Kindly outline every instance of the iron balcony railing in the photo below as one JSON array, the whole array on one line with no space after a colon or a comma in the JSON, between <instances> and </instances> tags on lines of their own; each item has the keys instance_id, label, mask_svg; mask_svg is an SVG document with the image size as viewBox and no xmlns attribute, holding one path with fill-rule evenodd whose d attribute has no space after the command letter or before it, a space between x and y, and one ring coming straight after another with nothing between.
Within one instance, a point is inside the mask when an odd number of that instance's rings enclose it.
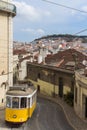
<instances>
[{"instance_id":1,"label":"iron balcony railing","mask_svg":"<svg viewBox=\"0 0 87 130\"><path fill-rule=\"evenodd\" d=\"M13 4L0 0L0 11L4 11L10 13L14 16L16 15L16 6Z\"/></svg>"}]
</instances>

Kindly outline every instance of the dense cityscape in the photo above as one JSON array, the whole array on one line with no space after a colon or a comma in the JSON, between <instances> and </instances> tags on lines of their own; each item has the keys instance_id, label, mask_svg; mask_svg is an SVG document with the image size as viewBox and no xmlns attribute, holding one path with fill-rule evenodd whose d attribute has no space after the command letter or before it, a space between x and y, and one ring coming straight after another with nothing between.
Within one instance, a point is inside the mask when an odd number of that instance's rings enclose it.
<instances>
[{"instance_id":1,"label":"dense cityscape","mask_svg":"<svg viewBox=\"0 0 87 130\"><path fill-rule=\"evenodd\" d=\"M13 40L13 18L17 16L16 10L16 6L12 1L8 0L1 0L0 3L0 56L1 60L0 67L0 93L1 91L0 98L0 130L16 130L14 129L21 130L62 130L87 130L87 35L82 36L67 34L58 34L48 35L37 38L30 42L22 42Z\"/></svg>"}]
</instances>

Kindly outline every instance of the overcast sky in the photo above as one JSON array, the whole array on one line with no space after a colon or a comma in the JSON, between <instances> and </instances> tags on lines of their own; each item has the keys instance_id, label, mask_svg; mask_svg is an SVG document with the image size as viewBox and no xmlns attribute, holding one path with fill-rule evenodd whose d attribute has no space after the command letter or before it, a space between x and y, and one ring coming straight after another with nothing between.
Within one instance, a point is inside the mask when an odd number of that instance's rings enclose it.
<instances>
[{"instance_id":1,"label":"overcast sky","mask_svg":"<svg viewBox=\"0 0 87 130\"><path fill-rule=\"evenodd\" d=\"M13 0L13 1L17 8L17 14L13 21L14 21L14 40L17 41L29 42L35 40L33 39L39 38L46 35L57 34L74 34L82 30L87 28L87 13L83 13L78 11L72 10L62 7L48 3L47 3L42 0ZM63 5L78 9L80 10L87 11L87 0L52 0L48 0L55 2L59 4L63 4ZM87 35L87 31L80 34L78 35Z\"/></svg>"}]
</instances>

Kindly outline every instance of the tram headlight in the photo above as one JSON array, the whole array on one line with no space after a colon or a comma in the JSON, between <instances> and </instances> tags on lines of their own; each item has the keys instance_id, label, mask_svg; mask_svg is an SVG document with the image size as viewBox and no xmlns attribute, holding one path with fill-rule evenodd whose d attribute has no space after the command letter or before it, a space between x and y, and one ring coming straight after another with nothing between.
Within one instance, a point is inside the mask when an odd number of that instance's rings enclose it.
<instances>
[{"instance_id":1,"label":"tram headlight","mask_svg":"<svg viewBox=\"0 0 87 130\"><path fill-rule=\"evenodd\" d=\"M13 118L16 118L17 116L18 115L13 115Z\"/></svg>"}]
</instances>

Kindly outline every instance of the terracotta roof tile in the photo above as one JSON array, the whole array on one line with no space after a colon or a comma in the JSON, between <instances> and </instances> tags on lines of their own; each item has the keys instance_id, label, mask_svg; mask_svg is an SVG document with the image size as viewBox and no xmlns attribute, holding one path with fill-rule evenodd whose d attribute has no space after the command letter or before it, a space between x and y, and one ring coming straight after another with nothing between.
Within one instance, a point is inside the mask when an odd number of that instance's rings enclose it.
<instances>
[{"instance_id":1,"label":"terracotta roof tile","mask_svg":"<svg viewBox=\"0 0 87 130\"><path fill-rule=\"evenodd\" d=\"M80 52L74 49L67 49L69 50L59 51L57 54L51 55L47 57L46 58L45 60L46 64L51 64L55 63L55 67L56 66L59 68L63 69L67 69L74 70L75 68L75 66L68 65L66 64L69 62L75 62L75 65L78 63L78 68L84 68L85 67L82 63L83 60L87 60L87 56Z\"/></svg>"},{"instance_id":2,"label":"terracotta roof tile","mask_svg":"<svg viewBox=\"0 0 87 130\"><path fill-rule=\"evenodd\" d=\"M27 54L27 51L23 49L19 50L13 50L13 55L18 55L23 54Z\"/></svg>"}]
</instances>

